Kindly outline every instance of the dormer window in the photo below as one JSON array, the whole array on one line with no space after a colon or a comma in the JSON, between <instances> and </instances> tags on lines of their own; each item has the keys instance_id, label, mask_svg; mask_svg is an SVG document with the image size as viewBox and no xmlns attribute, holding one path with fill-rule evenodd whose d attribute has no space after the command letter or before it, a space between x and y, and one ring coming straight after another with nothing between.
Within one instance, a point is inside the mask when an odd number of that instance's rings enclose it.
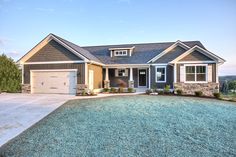
<instances>
[{"instance_id":1,"label":"dormer window","mask_svg":"<svg viewBox=\"0 0 236 157\"><path fill-rule=\"evenodd\" d=\"M127 56L127 50L115 50L114 52L114 56Z\"/></svg>"}]
</instances>

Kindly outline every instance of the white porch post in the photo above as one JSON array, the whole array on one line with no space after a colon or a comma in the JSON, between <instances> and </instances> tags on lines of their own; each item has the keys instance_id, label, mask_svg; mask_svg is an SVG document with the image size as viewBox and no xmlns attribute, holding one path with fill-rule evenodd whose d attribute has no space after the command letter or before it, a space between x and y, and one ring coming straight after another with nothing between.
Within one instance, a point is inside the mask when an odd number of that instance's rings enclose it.
<instances>
[{"instance_id":1,"label":"white porch post","mask_svg":"<svg viewBox=\"0 0 236 157\"><path fill-rule=\"evenodd\" d=\"M109 67L106 67L105 80L105 81L109 81L108 68Z\"/></svg>"},{"instance_id":2,"label":"white porch post","mask_svg":"<svg viewBox=\"0 0 236 157\"><path fill-rule=\"evenodd\" d=\"M130 68L130 77L129 81L133 81L133 68Z\"/></svg>"},{"instance_id":3,"label":"white porch post","mask_svg":"<svg viewBox=\"0 0 236 157\"><path fill-rule=\"evenodd\" d=\"M110 88L110 84L109 75L109 70L107 66L105 69L105 77L104 84L104 88Z\"/></svg>"},{"instance_id":4,"label":"white porch post","mask_svg":"<svg viewBox=\"0 0 236 157\"><path fill-rule=\"evenodd\" d=\"M131 66L130 71L129 84L129 88L134 88L134 84L133 75L133 68Z\"/></svg>"},{"instance_id":5,"label":"white porch post","mask_svg":"<svg viewBox=\"0 0 236 157\"><path fill-rule=\"evenodd\" d=\"M149 89L151 89L151 69L149 64L149 72L148 76L149 80Z\"/></svg>"},{"instance_id":6,"label":"white porch post","mask_svg":"<svg viewBox=\"0 0 236 157\"><path fill-rule=\"evenodd\" d=\"M177 64L175 62L174 67L174 83L178 82L177 81L176 72L177 74L176 70L177 72Z\"/></svg>"}]
</instances>

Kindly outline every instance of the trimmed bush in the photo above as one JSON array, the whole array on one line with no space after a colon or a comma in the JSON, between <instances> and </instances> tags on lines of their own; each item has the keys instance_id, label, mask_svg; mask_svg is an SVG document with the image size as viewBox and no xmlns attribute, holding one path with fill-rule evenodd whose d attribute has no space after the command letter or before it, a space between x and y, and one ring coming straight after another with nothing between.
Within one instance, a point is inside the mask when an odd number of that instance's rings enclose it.
<instances>
[{"instance_id":1,"label":"trimmed bush","mask_svg":"<svg viewBox=\"0 0 236 157\"><path fill-rule=\"evenodd\" d=\"M162 90L157 90L157 92L159 95L163 95L164 93L164 91Z\"/></svg>"},{"instance_id":2,"label":"trimmed bush","mask_svg":"<svg viewBox=\"0 0 236 157\"><path fill-rule=\"evenodd\" d=\"M218 99L219 99L221 95L220 94L219 92L215 92L217 93L213 93L214 97Z\"/></svg>"},{"instance_id":3,"label":"trimmed bush","mask_svg":"<svg viewBox=\"0 0 236 157\"><path fill-rule=\"evenodd\" d=\"M178 89L177 91L176 89L177 95L182 95L183 93L184 92L180 89Z\"/></svg>"},{"instance_id":4,"label":"trimmed bush","mask_svg":"<svg viewBox=\"0 0 236 157\"><path fill-rule=\"evenodd\" d=\"M163 90L165 94L170 94L170 85L166 85L164 89Z\"/></svg>"},{"instance_id":5,"label":"trimmed bush","mask_svg":"<svg viewBox=\"0 0 236 157\"><path fill-rule=\"evenodd\" d=\"M119 93L124 93L124 88L123 87L119 87L119 90L118 88Z\"/></svg>"},{"instance_id":6,"label":"trimmed bush","mask_svg":"<svg viewBox=\"0 0 236 157\"><path fill-rule=\"evenodd\" d=\"M105 88L104 87L103 92L109 92L109 88Z\"/></svg>"},{"instance_id":7,"label":"trimmed bush","mask_svg":"<svg viewBox=\"0 0 236 157\"><path fill-rule=\"evenodd\" d=\"M82 96L86 96L86 91L84 89L81 94Z\"/></svg>"},{"instance_id":8,"label":"trimmed bush","mask_svg":"<svg viewBox=\"0 0 236 157\"><path fill-rule=\"evenodd\" d=\"M134 91L134 89L132 88L128 88L128 92L131 93L135 92Z\"/></svg>"},{"instance_id":9,"label":"trimmed bush","mask_svg":"<svg viewBox=\"0 0 236 157\"><path fill-rule=\"evenodd\" d=\"M151 94L153 92L152 89L147 89L146 92L146 94Z\"/></svg>"},{"instance_id":10,"label":"trimmed bush","mask_svg":"<svg viewBox=\"0 0 236 157\"><path fill-rule=\"evenodd\" d=\"M203 95L202 91L195 91L195 95L199 97L203 96Z\"/></svg>"}]
</instances>

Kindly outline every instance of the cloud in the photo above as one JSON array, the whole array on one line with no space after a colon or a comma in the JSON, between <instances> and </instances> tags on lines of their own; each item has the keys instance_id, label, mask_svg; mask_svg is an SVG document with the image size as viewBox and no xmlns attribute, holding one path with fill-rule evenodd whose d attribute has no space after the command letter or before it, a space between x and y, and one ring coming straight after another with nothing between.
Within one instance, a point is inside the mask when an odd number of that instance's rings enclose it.
<instances>
[{"instance_id":1,"label":"cloud","mask_svg":"<svg viewBox=\"0 0 236 157\"><path fill-rule=\"evenodd\" d=\"M56 10L52 8L36 8L37 11L44 12L54 12Z\"/></svg>"},{"instance_id":2,"label":"cloud","mask_svg":"<svg viewBox=\"0 0 236 157\"><path fill-rule=\"evenodd\" d=\"M17 57L21 55L18 51L12 50L14 51L11 51L5 54L8 56L13 58Z\"/></svg>"}]
</instances>

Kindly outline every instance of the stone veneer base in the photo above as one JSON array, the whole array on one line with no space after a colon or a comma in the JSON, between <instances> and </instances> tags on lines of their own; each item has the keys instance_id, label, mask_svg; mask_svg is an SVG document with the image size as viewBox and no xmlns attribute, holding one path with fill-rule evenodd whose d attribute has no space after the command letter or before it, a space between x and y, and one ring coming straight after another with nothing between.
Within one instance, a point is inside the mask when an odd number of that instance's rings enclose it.
<instances>
[{"instance_id":1,"label":"stone veneer base","mask_svg":"<svg viewBox=\"0 0 236 157\"><path fill-rule=\"evenodd\" d=\"M214 92L219 92L219 83L174 83L175 90L178 90L179 89L183 91L183 95L195 95L195 91L202 91L204 96L208 96L212 97Z\"/></svg>"}]
</instances>

